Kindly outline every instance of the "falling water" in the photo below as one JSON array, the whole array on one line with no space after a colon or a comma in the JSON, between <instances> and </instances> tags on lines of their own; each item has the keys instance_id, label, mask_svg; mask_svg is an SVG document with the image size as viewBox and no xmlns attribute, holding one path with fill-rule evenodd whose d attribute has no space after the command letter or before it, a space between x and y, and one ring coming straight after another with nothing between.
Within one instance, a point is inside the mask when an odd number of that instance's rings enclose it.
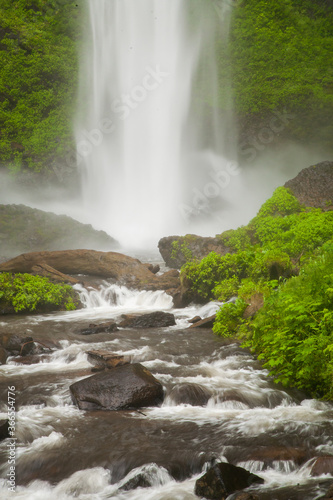
<instances>
[{"instance_id":1,"label":"falling water","mask_svg":"<svg viewBox=\"0 0 333 500\"><path fill-rule=\"evenodd\" d=\"M229 0L202 1L177 0L89 0L91 39L82 71L80 110L76 135L79 167L81 171L83 195L88 221L96 227L107 231L128 247L147 246L163 235L188 231L193 223L205 223L212 199L216 202L217 192L225 178L223 172L230 167L230 160L233 156L232 141L227 140L226 129L230 129L229 117L220 110L215 53L217 37L220 44L227 36L231 8ZM227 89L222 100L227 101ZM207 234L212 227L206 227Z\"/></svg>"}]
</instances>

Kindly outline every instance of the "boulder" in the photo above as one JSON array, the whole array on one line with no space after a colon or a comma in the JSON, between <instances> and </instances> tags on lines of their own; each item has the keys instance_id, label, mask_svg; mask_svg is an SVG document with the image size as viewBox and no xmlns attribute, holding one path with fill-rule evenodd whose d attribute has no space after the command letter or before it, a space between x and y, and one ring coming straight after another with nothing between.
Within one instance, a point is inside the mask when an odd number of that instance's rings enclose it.
<instances>
[{"instance_id":1,"label":"boulder","mask_svg":"<svg viewBox=\"0 0 333 500\"><path fill-rule=\"evenodd\" d=\"M4 333L0 335L0 346L1 346L12 355L16 355L25 356L33 352L35 345L32 337L20 337L15 334L8 334Z\"/></svg>"},{"instance_id":2,"label":"boulder","mask_svg":"<svg viewBox=\"0 0 333 500\"><path fill-rule=\"evenodd\" d=\"M0 272L27 273L37 272L39 268L43 272L50 267L59 272L68 275L87 275L101 277L105 279L110 278L120 284L133 288L148 290L165 290L179 287L179 280L178 273L174 271L170 271L160 276L155 275L143 264L137 259L115 252L104 252L92 250L84 250L47 251L26 253L18 256L6 262L0 264Z\"/></svg>"},{"instance_id":3,"label":"boulder","mask_svg":"<svg viewBox=\"0 0 333 500\"><path fill-rule=\"evenodd\" d=\"M111 321L113 322L98 324L91 324L86 328L79 330L78 333L80 335L91 335L101 333L110 333L118 331L118 328L115 322Z\"/></svg>"},{"instance_id":4,"label":"boulder","mask_svg":"<svg viewBox=\"0 0 333 500\"><path fill-rule=\"evenodd\" d=\"M12 361L19 364L28 365L37 364L44 361L48 361L50 358L50 356L46 354L44 355L40 355L35 354L31 355L23 356L19 356L12 358L11 362Z\"/></svg>"},{"instance_id":5,"label":"boulder","mask_svg":"<svg viewBox=\"0 0 333 500\"><path fill-rule=\"evenodd\" d=\"M311 468L310 472L311 476L318 476L324 474L329 474L333 475L333 456L322 456L317 458Z\"/></svg>"},{"instance_id":6,"label":"boulder","mask_svg":"<svg viewBox=\"0 0 333 500\"><path fill-rule=\"evenodd\" d=\"M145 264L149 271L150 271L154 274L156 274L160 271L160 267L157 263L156 265L150 263L146 263L148 264Z\"/></svg>"},{"instance_id":7,"label":"boulder","mask_svg":"<svg viewBox=\"0 0 333 500\"><path fill-rule=\"evenodd\" d=\"M299 201L306 206L320 208L324 210L333 210L333 162L327 161L322 162L304 169L294 178L285 183L284 187L289 188Z\"/></svg>"},{"instance_id":8,"label":"boulder","mask_svg":"<svg viewBox=\"0 0 333 500\"><path fill-rule=\"evenodd\" d=\"M233 497L233 500L260 500L260 497L257 495L252 493L242 492Z\"/></svg>"},{"instance_id":9,"label":"boulder","mask_svg":"<svg viewBox=\"0 0 333 500\"><path fill-rule=\"evenodd\" d=\"M202 320L202 318L200 316L196 316L187 321L190 323L193 324L198 322Z\"/></svg>"},{"instance_id":10,"label":"boulder","mask_svg":"<svg viewBox=\"0 0 333 500\"><path fill-rule=\"evenodd\" d=\"M318 498L318 500L332 500L333 498L333 483L329 488L325 495Z\"/></svg>"},{"instance_id":11,"label":"boulder","mask_svg":"<svg viewBox=\"0 0 333 500\"><path fill-rule=\"evenodd\" d=\"M203 237L190 234L192 235L180 236L170 236L162 238L159 242L158 245L159 250L167 266L173 268L178 269L190 259L195 258L199 260L213 251L225 255L230 249L224 245L220 239L216 237Z\"/></svg>"},{"instance_id":12,"label":"boulder","mask_svg":"<svg viewBox=\"0 0 333 500\"><path fill-rule=\"evenodd\" d=\"M216 318L216 314L213 315L199 321L197 321L189 327L189 329L194 328L212 328L214 324Z\"/></svg>"},{"instance_id":13,"label":"boulder","mask_svg":"<svg viewBox=\"0 0 333 500\"><path fill-rule=\"evenodd\" d=\"M139 315L131 314L133 315L122 315L123 319L119 325L120 327L125 328L144 328L167 327L176 325L174 314L161 311L156 311L156 312Z\"/></svg>"},{"instance_id":14,"label":"boulder","mask_svg":"<svg viewBox=\"0 0 333 500\"><path fill-rule=\"evenodd\" d=\"M210 398L211 394L209 390L202 386L198 384L182 383L184 384L178 384L172 388L168 396L175 404L188 404L194 406L205 406Z\"/></svg>"},{"instance_id":15,"label":"boulder","mask_svg":"<svg viewBox=\"0 0 333 500\"><path fill-rule=\"evenodd\" d=\"M0 420L0 441L1 441L9 437L9 423L8 419L4 420Z\"/></svg>"},{"instance_id":16,"label":"boulder","mask_svg":"<svg viewBox=\"0 0 333 500\"><path fill-rule=\"evenodd\" d=\"M138 363L115 367L114 369L101 372L74 383L70 387L73 402L82 410L120 410L138 408L148 406L157 406L163 401L163 389L162 385L145 367Z\"/></svg>"},{"instance_id":17,"label":"boulder","mask_svg":"<svg viewBox=\"0 0 333 500\"><path fill-rule=\"evenodd\" d=\"M6 364L7 359L9 355L9 353L2 347L0 347L0 365Z\"/></svg>"},{"instance_id":18,"label":"boulder","mask_svg":"<svg viewBox=\"0 0 333 500\"><path fill-rule=\"evenodd\" d=\"M105 350L93 350L91 351L87 351L88 361L98 368L108 369L127 364L130 362L130 358L125 356L121 355Z\"/></svg>"},{"instance_id":19,"label":"boulder","mask_svg":"<svg viewBox=\"0 0 333 500\"><path fill-rule=\"evenodd\" d=\"M73 285L80 283L80 281L75 278L68 275L60 272L50 266L46 264L41 263L32 267L31 274L46 277L53 282L65 283Z\"/></svg>"},{"instance_id":20,"label":"boulder","mask_svg":"<svg viewBox=\"0 0 333 500\"><path fill-rule=\"evenodd\" d=\"M249 472L246 470L228 463L219 463L211 468L200 478L195 482L195 494L200 497L213 500L225 500L233 492L244 489L254 484L261 484L265 481L258 476Z\"/></svg>"}]
</instances>

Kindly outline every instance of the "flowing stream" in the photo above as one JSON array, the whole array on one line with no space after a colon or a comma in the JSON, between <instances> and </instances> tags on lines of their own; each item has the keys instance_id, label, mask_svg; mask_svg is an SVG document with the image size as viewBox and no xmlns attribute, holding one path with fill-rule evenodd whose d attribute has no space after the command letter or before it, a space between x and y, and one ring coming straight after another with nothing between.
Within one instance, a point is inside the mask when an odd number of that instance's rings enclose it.
<instances>
[{"instance_id":1,"label":"flowing stream","mask_svg":"<svg viewBox=\"0 0 333 500\"><path fill-rule=\"evenodd\" d=\"M309 399L297 392L287 391L273 383L253 356L234 342L220 339L205 329L188 329L188 319L196 315L209 316L220 306L216 303L173 310L171 298L163 292L138 292L105 283L98 290L79 288L85 308L78 311L26 317L4 317L0 325L2 332L30 335L53 350L37 364L25 365L10 361L1 367L1 419L6 416L7 386L16 386L17 425L16 462L17 485L15 498L37 500L101 499L112 498L123 500L194 500L194 482L213 461L227 461L255 472L266 480L257 490L261 500L312 500L319 497L332 479L330 475L310 476L315 456L333 454L333 408L331 404ZM72 404L69 387L73 382L90 375L92 366L88 361L86 350L101 348L130 356L132 362L140 362L162 382L166 397L160 407L145 408L140 411L81 411ZM125 312L171 311L175 314L177 325L169 328L135 329L121 329L117 332L83 336L77 332L92 322L97 323L112 319L118 320ZM205 406L197 406L179 401L180 388L185 384L196 384L206 392L208 401ZM14 497L7 489L8 448L5 440L0 443L1 476L0 497L5 499ZM140 473L150 485L129 491L121 488Z\"/></svg>"}]
</instances>

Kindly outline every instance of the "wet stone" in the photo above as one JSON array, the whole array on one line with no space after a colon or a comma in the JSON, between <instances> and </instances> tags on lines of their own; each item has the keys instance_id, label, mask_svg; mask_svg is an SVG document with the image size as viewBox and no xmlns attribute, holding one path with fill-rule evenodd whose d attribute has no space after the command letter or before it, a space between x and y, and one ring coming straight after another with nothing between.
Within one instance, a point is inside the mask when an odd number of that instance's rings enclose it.
<instances>
[{"instance_id":1,"label":"wet stone","mask_svg":"<svg viewBox=\"0 0 333 500\"><path fill-rule=\"evenodd\" d=\"M317 458L312 466L310 474L313 476L319 476L323 474L329 474L333 475L333 456L323 456Z\"/></svg>"},{"instance_id":2,"label":"wet stone","mask_svg":"<svg viewBox=\"0 0 333 500\"><path fill-rule=\"evenodd\" d=\"M163 399L163 389L162 385L145 367L138 363L115 367L114 369L101 372L74 383L70 387L73 401L81 410L115 410L139 408L143 407L159 405Z\"/></svg>"},{"instance_id":3,"label":"wet stone","mask_svg":"<svg viewBox=\"0 0 333 500\"><path fill-rule=\"evenodd\" d=\"M185 383L183 384L179 384L173 387L168 396L171 400L171 401L177 405L182 404L188 404L194 406L205 406L210 398L211 394L209 390L202 386L198 384L193 384Z\"/></svg>"},{"instance_id":4,"label":"wet stone","mask_svg":"<svg viewBox=\"0 0 333 500\"><path fill-rule=\"evenodd\" d=\"M130 358L127 356L119 355L115 353L111 352L107 350L93 350L91 351L87 351L88 361L94 365L94 367L98 369L97 372L107 368L109 369L114 368L118 366L125 365L130 363Z\"/></svg>"},{"instance_id":5,"label":"wet stone","mask_svg":"<svg viewBox=\"0 0 333 500\"><path fill-rule=\"evenodd\" d=\"M228 463L219 463L210 469L200 478L196 481L195 488L195 493L197 496L205 498L209 500L225 500L233 492L244 489L256 483L261 484L265 481L258 476L255 475L240 467L238 467Z\"/></svg>"},{"instance_id":6,"label":"wet stone","mask_svg":"<svg viewBox=\"0 0 333 500\"><path fill-rule=\"evenodd\" d=\"M92 335L100 333L110 333L118 331L118 328L115 322L108 322L110 323L105 323L97 325L98 324L89 324L88 328L85 328L78 331L79 336L80 335Z\"/></svg>"},{"instance_id":7,"label":"wet stone","mask_svg":"<svg viewBox=\"0 0 333 500\"><path fill-rule=\"evenodd\" d=\"M9 423L8 419L4 420L0 420L0 441L1 441L9 437L9 430L8 425L9 427Z\"/></svg>"},{"instance_id":8,"label":"wet stone","mask_svg":"<svg viewBox=\"0 0 333 500\"><path fill-rule=\"evenodd\" d=\"M154 311L156 312L146 314L136 315L137 314L129 315L122 315L123 321L118 325L123 328L143 328L166 327L173 326L176 324L174 314L161 311Z\"/></svg>"}]
</instances>

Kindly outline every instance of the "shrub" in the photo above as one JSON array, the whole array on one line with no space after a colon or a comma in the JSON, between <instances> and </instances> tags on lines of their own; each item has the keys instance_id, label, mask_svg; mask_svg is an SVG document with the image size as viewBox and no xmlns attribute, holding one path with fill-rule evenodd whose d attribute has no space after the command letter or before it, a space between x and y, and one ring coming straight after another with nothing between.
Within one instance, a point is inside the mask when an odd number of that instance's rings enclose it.
<instances>
[{"instance_id":1,"label":"shrub","mask_svg":"<svg viewBox=\"0 0 333 500\"><path fill-rule=\"evenodd\" d=\"M2 305L12 306L15 312L31 312L56 310L61 309L72 310L76 309L78 302L76 293L71 286L63 284L54 284L50 282L48 278L37 276L33 276L29 274L22 274L0 273L0 301Z\"/></svg>"}]
</instances>

